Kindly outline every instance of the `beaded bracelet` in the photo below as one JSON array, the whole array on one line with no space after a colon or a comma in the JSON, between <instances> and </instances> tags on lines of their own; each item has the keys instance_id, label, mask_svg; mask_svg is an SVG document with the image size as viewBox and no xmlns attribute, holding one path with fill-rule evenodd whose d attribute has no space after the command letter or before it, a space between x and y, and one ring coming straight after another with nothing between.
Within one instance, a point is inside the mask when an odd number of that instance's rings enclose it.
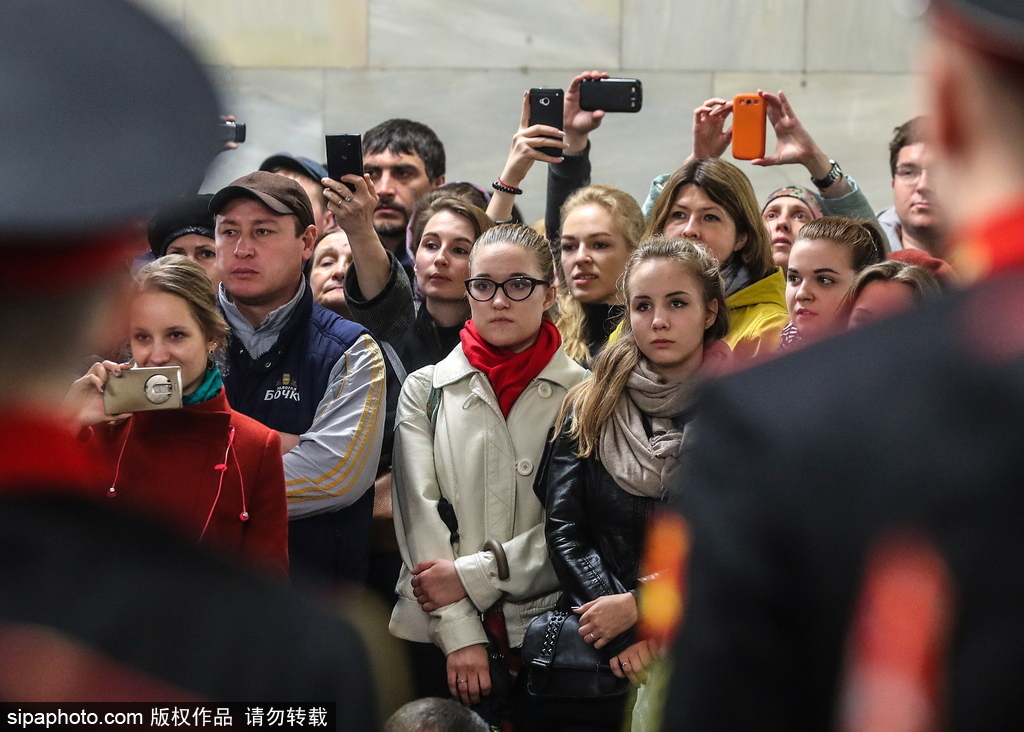
<instances>
[{"instance_id":1,"label":"beaded bracelet","mask_svg":"<svg viewBox=\"0 0 1024 732\"><path fill-rule=\"evenodd\" d=\"M522 189L503 183L499 177L496 181L492 183L492 187L497 191L504 192L513 195L520 195L523 193Z\"/></svg>"}]
</instances>

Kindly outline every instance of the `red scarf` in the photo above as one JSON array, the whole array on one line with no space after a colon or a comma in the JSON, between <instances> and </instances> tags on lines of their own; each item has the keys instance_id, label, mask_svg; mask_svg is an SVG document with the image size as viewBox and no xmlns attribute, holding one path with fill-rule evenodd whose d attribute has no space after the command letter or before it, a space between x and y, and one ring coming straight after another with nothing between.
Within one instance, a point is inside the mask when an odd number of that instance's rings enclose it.
<instances>
[{"instance_id":1,"label":"red scarf","mask_svg":"<svg viewBox=\"0 0 1024 732\"><path fill-rule=\"evenodd\" d=\"M460 334L463 351L472 366L487 376L497 397L502 414L506 419L516 400L526 387L548 364L561 343L561 336L553 322L544 317L535 343L522 352L518 353L491 345L481 337L472 320L467 321Z\"/></svg>"}]
</instances>

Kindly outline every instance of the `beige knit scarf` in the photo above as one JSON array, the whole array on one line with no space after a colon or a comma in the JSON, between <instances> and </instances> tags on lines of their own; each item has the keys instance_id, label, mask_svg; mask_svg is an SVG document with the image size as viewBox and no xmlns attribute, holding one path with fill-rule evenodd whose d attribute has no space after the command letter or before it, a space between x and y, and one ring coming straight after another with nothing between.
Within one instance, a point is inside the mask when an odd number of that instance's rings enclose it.
<instances>
[{"instance_id":1,"label":"beige knit scarf","mask_svg":"<svg viewBox=\"0 0 1024 732\"><path fill-rule=\"evenodd\" d=\"M599 447L600 460L619 486L630 494L662 499L679 464L679 454L685 438L686 428L682 431L676 429L670 419L683 413L692 405L695 381L693 376L682 381L665 383L652 369L646 359L642 358L629 377L625 392L618 401L610 419L603 429ZM650 438L644 427L643 414L649 418L653 434Z\"/></svg>"}]
</instances>

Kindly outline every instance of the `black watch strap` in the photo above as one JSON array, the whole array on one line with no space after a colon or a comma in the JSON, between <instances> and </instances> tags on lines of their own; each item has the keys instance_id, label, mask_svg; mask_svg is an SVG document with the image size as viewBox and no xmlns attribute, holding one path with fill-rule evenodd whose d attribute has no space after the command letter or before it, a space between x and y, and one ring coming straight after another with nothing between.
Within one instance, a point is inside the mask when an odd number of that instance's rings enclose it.
<instances>
[{"instance_id":1,"label":"black watch strap","mask_svg":"<svg viewBox=\"0 0 1024 732\"><path fill-rule=\"evenodd\" d=\"M830 158L831 167L827 175L823 178L818 179L812 178L811 181L819 190L824 190L836 182L842 175L842 171L838 163Z\"/></svg>"}]
</instances>

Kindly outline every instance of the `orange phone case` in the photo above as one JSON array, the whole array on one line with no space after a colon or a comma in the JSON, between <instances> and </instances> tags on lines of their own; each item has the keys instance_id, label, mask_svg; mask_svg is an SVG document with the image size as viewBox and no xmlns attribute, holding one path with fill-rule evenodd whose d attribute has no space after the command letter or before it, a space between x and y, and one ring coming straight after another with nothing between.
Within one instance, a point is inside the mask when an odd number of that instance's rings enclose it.
<instances>
[{"instance_id":1,"label":"orange phone case","mask_svg":"<svg viewBox=\"0 0 1024 732\"><path fill-rule=\"evenodd\" d=\"M764 101L758 94L742 94L734 97L733 103L732 152L734 158L744 160L750 160L763 157L765 153L766 121L766 106Z\"/></svg>"}]
</instances>

